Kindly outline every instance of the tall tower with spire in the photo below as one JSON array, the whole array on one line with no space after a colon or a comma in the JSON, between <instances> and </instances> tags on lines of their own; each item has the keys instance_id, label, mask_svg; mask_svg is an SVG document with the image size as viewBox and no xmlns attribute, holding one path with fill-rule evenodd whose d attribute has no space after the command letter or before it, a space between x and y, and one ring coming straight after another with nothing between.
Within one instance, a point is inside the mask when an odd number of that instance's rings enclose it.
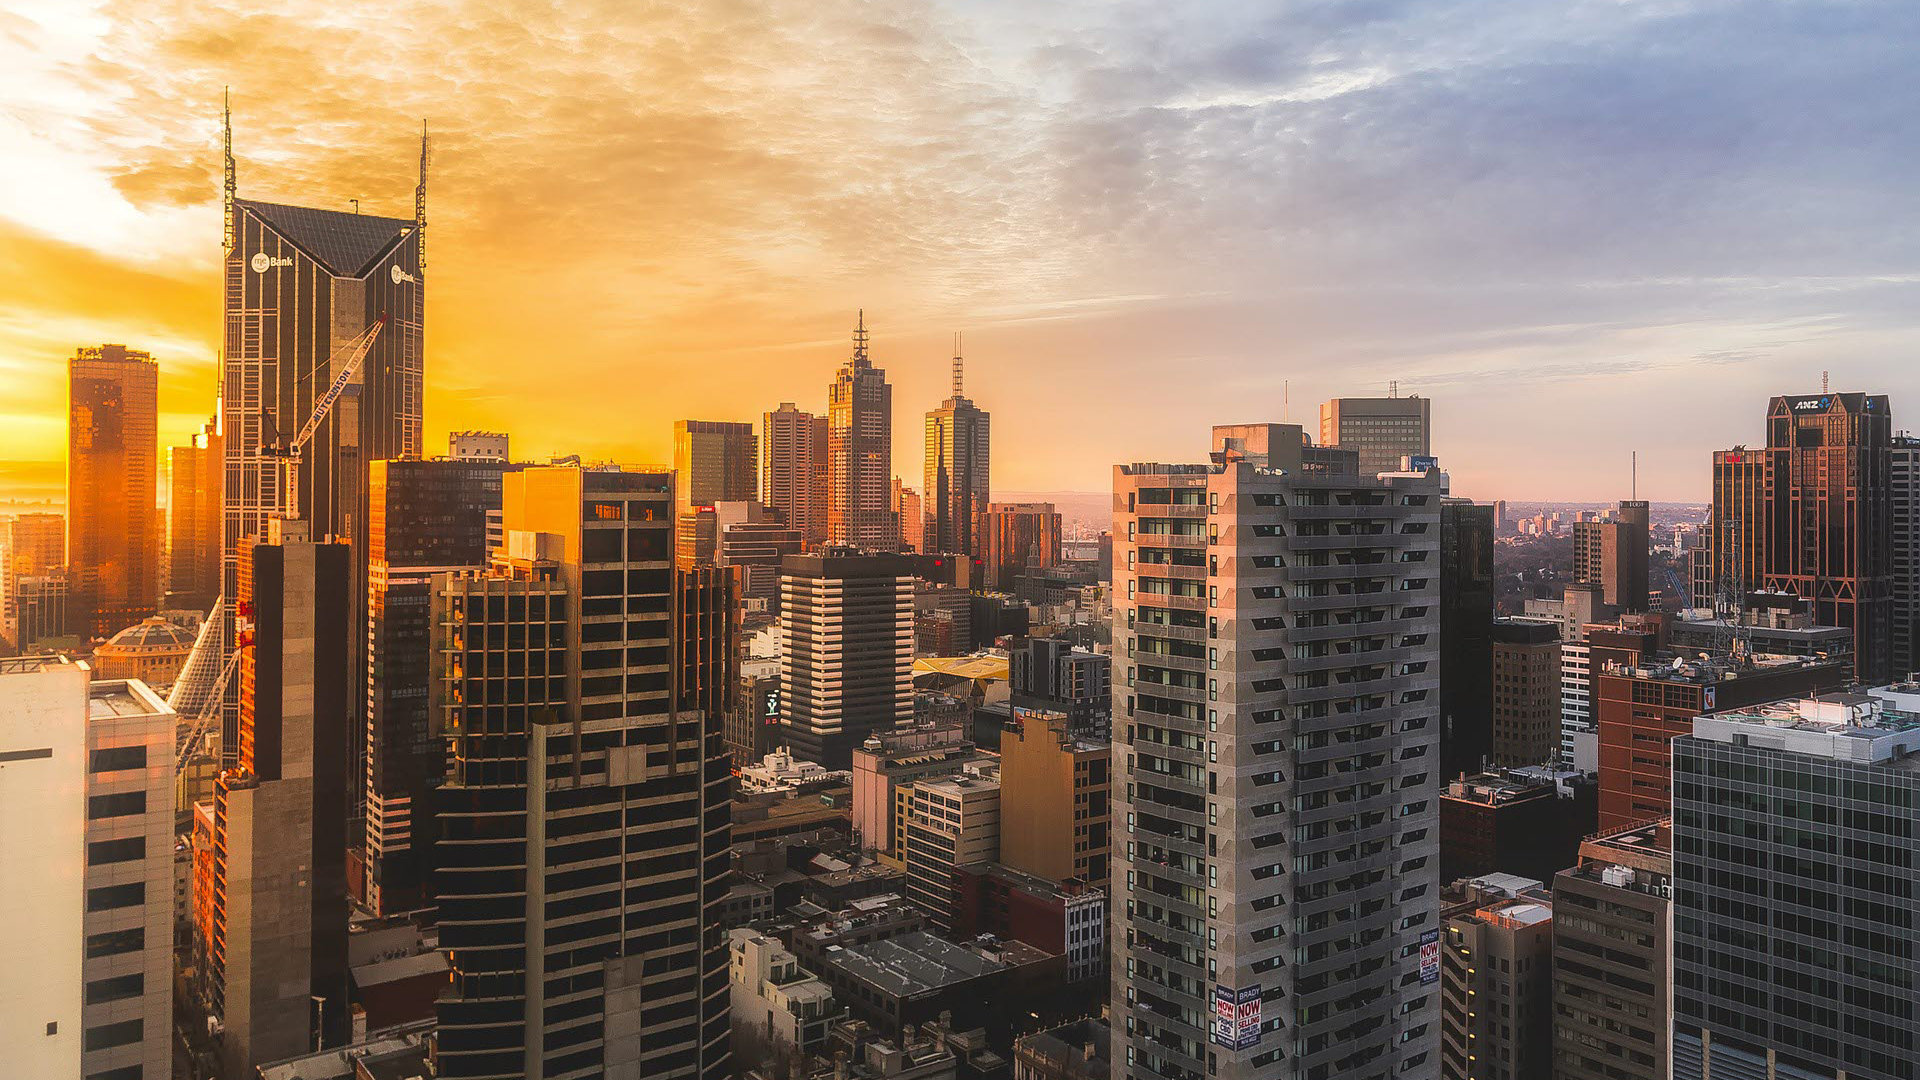
<instances>
[{"instance_id":1,"label":"tall tower with spire","mask_svg":"<svg viewBox=\"0 0 1920 1080\"><path fill-rule=\"evenodd\" d=\"M873 366L868 355L868 337L862 309L857 319L853 351L829 388L828 541L888 552L899 547L892 507L891 426L891 388L882 369Z\"/></svg>"},{"instance_id":2,"label":"tall tower with spire","mask_svg":"<svg viewBox=\"0 0 1920 1080\"><path fill-rule=\"evenodd\" d=\"M925 433L924 499L928 518L925 541L930 550L969 556L976 554L979 546L977 532L979 515L986 510L989 501L990 415L965 396L963 387L964 365L960 336L956 333L952 363L952 395L937 408L926 414Z\"/></svg>"}]
</instances>

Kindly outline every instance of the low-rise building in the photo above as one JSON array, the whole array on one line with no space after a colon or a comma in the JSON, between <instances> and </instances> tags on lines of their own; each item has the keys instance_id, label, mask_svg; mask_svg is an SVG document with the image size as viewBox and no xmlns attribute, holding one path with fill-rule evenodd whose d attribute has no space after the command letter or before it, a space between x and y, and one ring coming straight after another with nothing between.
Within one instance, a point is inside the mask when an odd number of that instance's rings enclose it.
<instances>
[{"instance_id":1,"label":"low-rise building","mask_svg":"<svg viewBox=\"0 0 1920 1080\"><path fill-rule=\"evenodd\" d=\"M1670 974L1671 825L1667 820L1596 834L1581 845L1578 864L1553 878L1553 1076L1558 1080L1615 1080L1622 1076L1668 1077L1671 1071L1668 1041Z\"/></svg>"},{"instance_id":2,"label":"low-rise building","mask_svg":"<svg viewBox=\"0 0 1920 1080\"><path fill-rule=\"evenodd\" d=\"M729 970L735 1057L743 1061L761 1060L784 1053L808 1054L824 1043L830 1025L844 1014L827 983L801 967L795 955L776 939L748 928L729 931L731 955Z\"/></svg>"},{"instance_id":3,"label":"low-rise building","mask_svg":"<svg viewBox=\"0 0 1920 1080\"><path fill-rule=\"evenodd\" d=\"M1441 946L1441 1075L1444 1080L1529 1080L1550 1075L1553 901L1542 889L1453 915L1444 922Z\"/></svg>"}]
</instances>

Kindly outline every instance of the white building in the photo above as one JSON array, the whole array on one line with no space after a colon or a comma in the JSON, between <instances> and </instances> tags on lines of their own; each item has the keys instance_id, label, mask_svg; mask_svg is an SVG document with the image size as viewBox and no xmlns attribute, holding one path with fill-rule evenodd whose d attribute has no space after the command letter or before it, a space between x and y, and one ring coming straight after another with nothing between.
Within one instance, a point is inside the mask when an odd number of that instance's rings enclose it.
<instances>
[{"instance_id":1,"label":"white building","mask_svg":"<svg viewBox=\"0 0 1920 1080\"><path fill-rule=\"evenodd\" d=\"M140 680L94 681L89 688L86 865L83 1076L124 1080L170 1080L172 1060L172 938L174 927L174 761L177 715Z\"/></svg>"},{"instance_id":2,"label":"white building","mask_svg":"<svg viewBox=\"0 0 1920 1080\"><path fill-rule=\"evenodd\" d=\"M829 1027L845 1013L836 1003L830 985L800 967L796 957L777 940L747 928L729 930L732 1026L736 1039L736 1055L743 1050L769 1058L780 1048L806 1054L825 1042Z\"/></svg>"},{"instance_id":3,"label":"white building","mask_svg":"<svg viewBox=\"0 0 1920 1080\"><path fill-rule=\"evenodd\" d=\"M1583 772L1598 772L1597 725L1593 717L1590 648L1584 640L1561 642L1561 765Z\"/></svg>"},{"instance_id":4,"label":"white building","mask_svg":"<svg viewBox=\"0 0 1920 1080\"><path fill-rule=\"evenodd\" d=\"M12 1076L59 1078L82 1076L84 914L90 898L85 895L86 747L89 672L86 666L57 657L0 659L0 881L4 881L6 919L0 926L0 1030L0 1070Z\"/></svg>"},{"instance_id":5,"label":"white building","mask_svg":"<svg viewBox=\"0 0 1920 1080\"><path fill-rule=\"evenodd\" d=\"M822 782L838 778L850 778L850 773L832 771L815 762L795 758L789 748L783 746L764 756L761 764L741 769L738 778L739 792L743 794L796 791L804 785Z\"/></svg>"}]
</instances>

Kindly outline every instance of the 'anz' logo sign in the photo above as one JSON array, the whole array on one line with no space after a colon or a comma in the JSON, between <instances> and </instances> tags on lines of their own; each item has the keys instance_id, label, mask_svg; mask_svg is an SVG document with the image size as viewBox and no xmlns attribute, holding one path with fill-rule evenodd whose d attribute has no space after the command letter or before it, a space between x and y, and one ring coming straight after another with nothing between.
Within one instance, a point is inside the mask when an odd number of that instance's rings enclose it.
<instances>
[{"instance_id":1,"label":"'anz' logo sign","mask_svg":"<svg viewBox=\"0 0 1920 1080\"><path fill-rule=\"evenodd\" d=\"M271 256L264 252L257 252L252 255L250 262L250 268L257 273L263 273L275 267L291 266L294 262L290 257L278 256Z\"/></svg>"},{"instance_id":2,"label":"'anz' logo sign","mask_svg":"<svg viewBox=\"0 0 1920 1080\"><path fill-rule=\"evenodd\" d=\"M390 266L389 277L393 284L410 283L417 283L417 278L396 263Z\"/></svg>"},{"instance_id":3,"label":"'anz' logo sign","mask_svg":"<svg viewBox=\"0 0 1920 1080\"><path fill-rule=\"evenodd\" d=\"M1820 398L1800 399L1791 404L1793 411L1808 411L1829 408L1831 398L1827 397Z\"/></svg>"}]
</instances>

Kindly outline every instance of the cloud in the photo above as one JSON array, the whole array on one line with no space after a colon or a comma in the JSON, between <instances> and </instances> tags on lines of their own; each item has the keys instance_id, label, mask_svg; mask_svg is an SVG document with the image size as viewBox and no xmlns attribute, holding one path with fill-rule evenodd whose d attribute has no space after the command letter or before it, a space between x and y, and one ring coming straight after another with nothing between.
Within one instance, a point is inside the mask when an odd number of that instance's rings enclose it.
<instances>
[{"instance_id":1,"label":"cloud","mask_svg":"<svg viewBox=\"0 0 1920 1080\"><path fill-rule=\"evenodd\" d=\"M860 305L896 387L896 472L918 473L918 413L942 397L950 331L968 330L969 388L997 417L996 482L1009 487L1104 487L1110 461L1198 456L1208 423L1330 395L1380 392L1390 378L1437 396L1442 452L1459 482L1481 492L1604 497L1602 482L1530 449L1566 436L1535 418L1615 406L1605 438L1649 447L1655 493L1698 494L1706 448L1754 436L1765 396L1830 367L1864 388L1893 389L1913 348L1917 243L1906 182L1917 166L1920 10L1908 5L1695 0L1371 0L1198 6L756 0L677 5L543 1L414 5L110 0L86 19L10 18L0 34L42 54L0 89L0 117L25 117L11 147L42 164L3 205L0 306L0 353L55 364L78 343L121 336L165 354L174 440L206 409L217 329L218 98L232 85L241 189L248 196L407 214L422 116L432 128L428 417L433 428L506 427L528 448L657 460L675 417L749 418L782 399L818 405ZM8 433L0 457L50 457L43 436Z\"/></svg>"}]
</instances>

